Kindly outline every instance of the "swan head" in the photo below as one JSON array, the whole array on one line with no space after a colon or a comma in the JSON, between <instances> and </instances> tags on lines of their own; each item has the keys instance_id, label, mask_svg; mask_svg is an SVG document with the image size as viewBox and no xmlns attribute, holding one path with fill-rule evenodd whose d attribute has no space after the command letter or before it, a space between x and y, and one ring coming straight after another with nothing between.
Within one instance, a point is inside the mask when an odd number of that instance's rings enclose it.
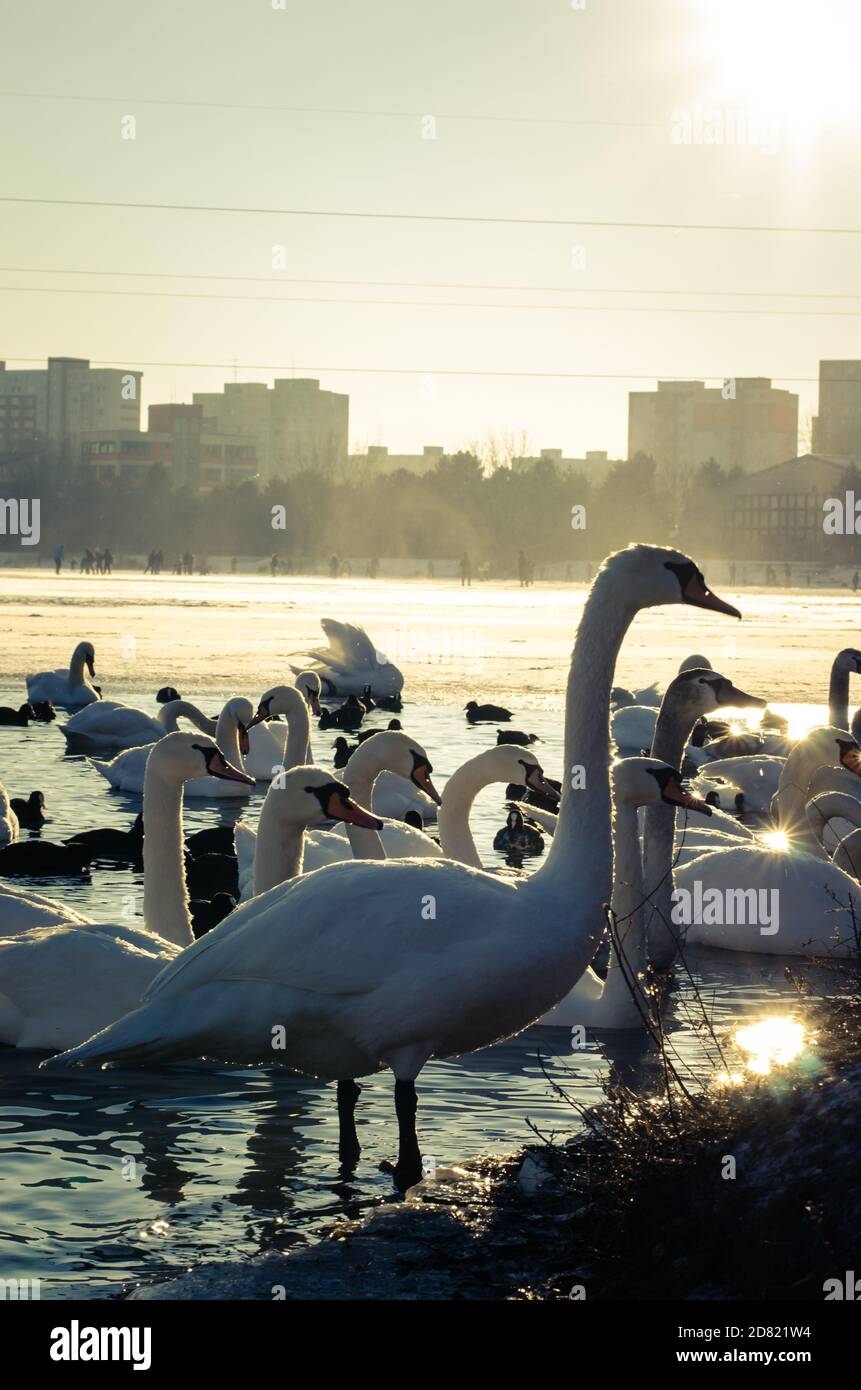
<instances>
[{"instance_id":1,"label":"swan head","mask_svg":"<svg viewBox=\"0 0 861 1390\"><path fill-rule=\"evenodd\" d=\"M738 689L731 681L710 668L690 668L678 674L667 688L665 699L679 705L690 717L695 718L714 710L727 707L752 708L765 709L767 701Z\"/></svg>"},{"instance_id":2,"label":"swan head","mask_svg":"<svg viewBox=\"0 0 861 1390\"><path fill-rule=\"evenodd\" d=\"M94 647L92 643L88 641L82 641L77 646L73 654L72 663L80 662L85 665L91 678L95 678L95 673L94 662L95 658Z\"/></svg>"},{"instance_id":3,"label":"swan head","mask_svg":"<svg viewBox=\"0 0 861 1390\"><path fill-rule=\"evenodd\" d=\"M151 773L175 784L209 775L220 779L237 781L250 786L254 785L254 779L227 762L217 745L211 738L194 733L177 732L166 735L153 745L147 759L147 778Z\"/></svg>"},{"instance_id":4,"label":"swan head","mask_svg":"<svg viewBox=\"0 0 861 1390\"><path fill-rule=\"evenodd\" d=\"M320 712L320 697L322 690L322 684L319 674L314 671L303 671L297 675L294 685L304 697L313 715L319 718Z\"/></svg>"},{"instance_id":5,"label":"swan head","mask_svg":"<svg viewBox=\"0 0 861 1390\"><path fill-rule=\"evenodd\" d=\"M851 648L845 648L838 653L833 662L833 669L838 672L852 674L861 673L861 651Z\"/></svg>"},{"instance_id":6,"label":"swan head","mask_svg":"<svg viewBox=\"0 0 861 1390\"><path fill-rule=\"evenodd\" d=\"M274 799L274 808L282 819L301 826L308 826L331 820L336 820L370 829L379 830L383 828L383 821L352 799L349 787L323 770L313 766L301 766L288 772L280 771L273 780L266 800Z\"/></svg>"},{"instance_id":7,"label":"swan head","mask_svg":"<svg viewBox=\"0 0 861 1390\"><path fill-rule=\"evenodd\" d=\"M555 807L560 798L560 792L547 779L537 757L530 751L518 745L499 744L478 757L486 763L488 773L492 772L494 780L519 786L524 785L538 793Z\"/></svg>"},{"instance_id":8,"label":"swan head","mask_svg":"<svg viewBox=\"0 0 861 1390\"><path fill-rule=\"evenodd\" d=\"M596 579L596 585L607 573L624 580L639 609L669 603L679 603L720 613L740 619L741 615L736 608L722 600L709 589L702 573L693 560L678 550L643 544L632 544L626 549L613 554L606 559Z\"/></svg>"},{"instance_id":9,"label":"swan head","mask_svg":"<svg viewBox=\"0 0 861 1390\"><path fill-rule=\"evenodd\" d=\"M431 780L433 768L428 755L420 744L402 731L380 731L363 742L352 754L344 773L349 777L365 764L379 771L386 770L394 773L411 782L437 804L441 805L441 798Z\"/></svg>"},{"instance_id":10,"label":"swan head","mask_svg":"<svg viewBox=\"0 0 861 1390\"><path fill-rule=\"evenodd\" d=\"M635 757L618 760L610 769L615 803L640 806L665 804L711 815L711 808L706 802L687 791L682 785L679 771L658 759L647 757Z\"/></svg>"},{"instance_id":11,"label":"swan head","mask_svg":"<svg viewBox=\"0 0 861 1390\"><path fill-rule=\"evenodd\" d=\"M223 728L225 723L235 725L238 732L240 751L244 758L248 753L250 745L248 731L251 726L256 722L253 704L246 697L234 697L227 701L219 717L219 725ZM220 730L216 730L217 739Z\"/></svg>"},{"instance_id":12,"label":"swan head","mask_svg":"<svg viewBox=\"0 0 861 1390\"><path fill-rule=\"evenodd\" d=\"M306 708L306 696L294 686L279 685L266 691L259 701L256 712L251 711L251 716L247 725L249 729L260 723L285 715L288 719Z\"/></svg>"},{"instance_id":13,"label":"swan head","mask_svg":"<svg viewBox=\"0 0 861 1390\"><path fill-rule=\"evenodd\" d=\"M683 660L678 669L678 674L682 674L691 670L709 670L713 669L709 660L705 656L698 654L692 654Z\"/></svg>"}]
</instances>

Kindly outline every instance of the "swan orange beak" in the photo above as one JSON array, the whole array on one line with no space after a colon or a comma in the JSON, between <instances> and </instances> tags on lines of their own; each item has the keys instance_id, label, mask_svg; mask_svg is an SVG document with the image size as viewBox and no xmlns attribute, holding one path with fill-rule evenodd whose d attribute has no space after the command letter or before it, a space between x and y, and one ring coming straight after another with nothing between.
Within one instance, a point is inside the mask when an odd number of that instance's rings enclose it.
<instances>
[{"instance_id":1,"label":"swan orange beak","mask_svg":"<svg viewBox=\"0 0 861 1390\"><path fill-rule=\"evenodd\" d=\"M729 616L741 619L741 613L736 608L722 600L705 586L695 573L687 582L683 591L684 601L694 606L725 614Z\"/></svg>"},{"instance_id":2,"label":"swan orange beak","mask_svg":"<svg viewBox=\"0 0 861 1390\"><path fill-rule=\"evenodd\" d=\"M256 712L246 727L248 730L272 718L269 712L268 701L261 701Z\"/></svg>"},{"instance_id":3,"label":"swan orange beak","mask_svg":"<svg viewBox=\"0 0 861 1390\"><path fill-rule=\"evenodd\" d=\"M215 749L210 752L207 757L207 768L210 775L223 780L233 780L249 786L255 786L255 779L236 768L226 760L219 750Z\"/></svg>"},{"instance_id":4,"label":"swan orange beak","mask_svg":"<svg viewBox=\"0 0 861 1390\"><path fill-rule=\"evenodd\" d=\"M555 803L559 803L560 793L544 776L541 767L534 767L527 773L526 782L529 787Z\"/></svg>"},{"instance_id":5,"label":"swan orange beak","mask_svg":"<svg viewBox=\"0 0 861 1390\"><path fill-rule=\"evenodd\" d=\"M86 657L86 664L90 677L95 678L95 674L94 663L93 659Z\"/></svg>"},{"instance_id":6,"label":"swan orange beak","mask_svg":"<svg viewBox=\"0 0 861 1390\"><path fill-rule=\"evenodd\" d=\"M663 799L671 803L693 811L698 811L710 817L712 808L704 801L692 795L683 788L680 782L673 778L668 780L663 790Z\"/></svg>"},{"instance_id":7,"label":"swan orange beak","mask_svg":"<svg viewBox=\"0 0 861 1390\"><path fill-rule=\"evenodd\" d=\"M417 786L438 805L441 805L441 797L435 788L431 780L427 767L421 765L414 770L412 775L412 779Z\"/></svg>"},{"instance_id":8,"label":"swan orange beak","mask_svg":"<svg viewBox=\"0 0 861 1390\"><path fill-rule=\"evenodd\" d=\"M327 805L327 812L330 818L365 828L379 830L383 829L383 821L351 799L340 793L335 793L330 798Z\"/></svg>"},{"instance_id":9,"label":"swan orange beak","mask_svg":"<svg viewBox=\"0 0 861 1390\"><path fill-rule=\"evenodd\" d=\"M313 691L308 691L307 696L311 711L314 716L319 717L321 710L319 699L317 693Z\"/></svg>"}]
</instances>

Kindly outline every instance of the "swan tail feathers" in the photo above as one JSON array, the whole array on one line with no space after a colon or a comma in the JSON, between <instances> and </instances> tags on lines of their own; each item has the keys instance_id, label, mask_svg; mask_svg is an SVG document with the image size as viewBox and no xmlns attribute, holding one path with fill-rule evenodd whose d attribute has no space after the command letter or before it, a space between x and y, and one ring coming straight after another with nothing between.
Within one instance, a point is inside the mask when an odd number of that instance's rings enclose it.
<instances>
[{"instance_id":1,"label":"swan tail feathers","mask_svg":"<svg viewBox=\"0 0 861 1390\"><path fill-rule=\"evenodd\" d=\"M143 1065L176 1058L176 1043L180 1034L188 1033L172 1000L147 1004L127 1014L83 1043L47 1059L41 1065L46 1068L69 1068L80 1065L99 1064L111 1061L131 1065ZM195 1056L193 1045L187 1055Z\"/></svg>"}]
</instances>

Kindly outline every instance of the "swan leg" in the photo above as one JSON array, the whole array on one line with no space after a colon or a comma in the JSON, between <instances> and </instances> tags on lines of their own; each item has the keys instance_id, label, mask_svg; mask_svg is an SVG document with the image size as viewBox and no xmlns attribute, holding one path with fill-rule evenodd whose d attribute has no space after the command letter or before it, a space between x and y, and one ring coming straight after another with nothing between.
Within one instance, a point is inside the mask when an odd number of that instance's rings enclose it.
<instances>
[{"instance_id":1,"label":"swan leg","mask_svg":"<svg viewBox=\"0 0 861 1390\"><path fill-rule=\"evenodd\" d=\"M355 1125L355 1106L362 1089L352 1078L337 1081L337 1101L339 1124L339 1156L342 1163L348 1165L354 1165L361 1152Z\"/></svg>"},{"instance_id":2,"label":"swan leg","mask_svg":"<svg viewBox=\"0 0 861 1390\"><path fill-rule=\"evenodd\" d=\"M399 1146L397 1162L393 1171L396 1183L402 1191L420 1181L423 1170L415 1124L417 1108L417 1095L414 1080L395 1080L395 1105L399 1131Z\"/></svg>"}]
</instances>

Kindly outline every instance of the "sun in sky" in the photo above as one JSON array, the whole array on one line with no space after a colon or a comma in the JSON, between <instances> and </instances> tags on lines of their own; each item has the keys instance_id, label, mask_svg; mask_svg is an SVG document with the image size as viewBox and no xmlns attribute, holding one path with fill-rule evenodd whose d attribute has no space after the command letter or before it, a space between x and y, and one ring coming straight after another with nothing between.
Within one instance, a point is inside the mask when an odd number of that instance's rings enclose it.
<instances>
[{"instance_id":1,"label":"sun in sky","mask_svg":"<svg viewBox=\"0 0 861 1390\"><path fill-rule=\"evenodd\" d=\"M861 87L857 81L858 54L861 47L861 6L857 0L699 0L696 44L711 71L711 88L706 95L710 102L732 102L756 116L776 122L787 140L811 141L832 130L854 124L861 113Z\"/></svg>"}]
</instances>

